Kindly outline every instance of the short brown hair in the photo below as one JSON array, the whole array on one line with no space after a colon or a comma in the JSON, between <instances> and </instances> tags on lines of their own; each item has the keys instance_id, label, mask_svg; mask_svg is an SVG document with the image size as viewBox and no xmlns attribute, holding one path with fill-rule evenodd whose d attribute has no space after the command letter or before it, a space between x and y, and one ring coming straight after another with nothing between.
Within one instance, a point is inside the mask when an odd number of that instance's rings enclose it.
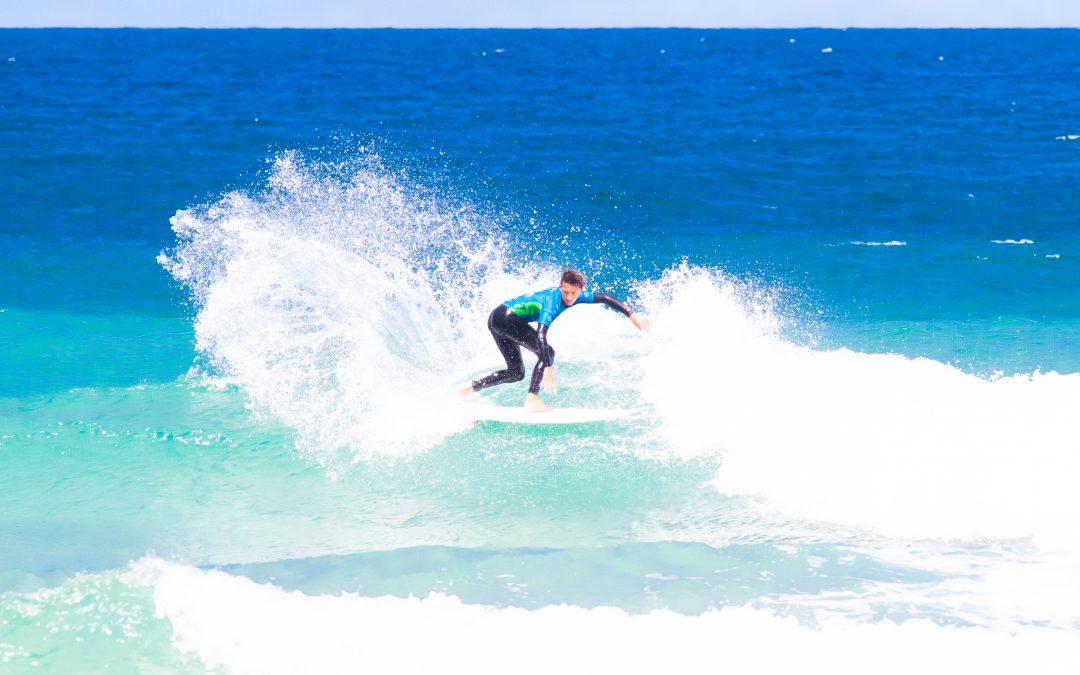
<instances>
[{"instance_id":1,"label":"short brown hair","mask_svg":"<svg viewBox=\"0 0 1080 675\"><path fill-rule=\"evenodd\" d=\"M569 284L580 288L584 288L586 280L584 275L579 271L572 269L566 269L562 274L561 283Z\"/></svg>"}]
</instances>

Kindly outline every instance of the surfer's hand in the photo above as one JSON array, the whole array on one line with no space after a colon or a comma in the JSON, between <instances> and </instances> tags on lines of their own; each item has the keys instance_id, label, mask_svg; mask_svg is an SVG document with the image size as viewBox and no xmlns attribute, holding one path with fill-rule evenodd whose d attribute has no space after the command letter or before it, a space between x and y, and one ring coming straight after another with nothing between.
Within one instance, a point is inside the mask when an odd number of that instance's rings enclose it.
<instances>
[{"instance_id":1,"label":"surfer's hand","mask_svg":"<svg viewBox=\"0 0 1080 675\"><path fill-rule=\"evenodd\" d=\"M553 367L549 366L545 368L541 383L547 392L553 394L556 392L556 380Z\"/></svg>"},{"instance_id":2,"label":"surfer's hand","mask_svg":"<svg viewBox=\"0 0 1080 675\"><path fill-rule=\"evenodd\" d=\"M636 313L631 313L629 318L635 327L642 331L649 331L652 327L651 321L647 318Z\"/></svg>"}]
</instances>

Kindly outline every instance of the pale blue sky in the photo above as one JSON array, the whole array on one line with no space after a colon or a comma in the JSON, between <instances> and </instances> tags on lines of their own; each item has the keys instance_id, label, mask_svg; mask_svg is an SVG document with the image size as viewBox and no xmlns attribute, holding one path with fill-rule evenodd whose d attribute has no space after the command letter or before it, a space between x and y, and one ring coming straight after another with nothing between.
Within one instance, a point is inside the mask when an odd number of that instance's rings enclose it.
<instances>
[{"instance_id":1,"label":"pale blue sky","mask_svg":"<svg viewBox=\"0 0 1080 675\"><path fill-rule=\"evenodd\" d=\"M0 27L76 26L309 27L584 27L613 26L760 27L1030 27L1059 26L1080 27L1080 0L502 0L261 0L0 0Z\"/></svg>"}]
</instances>

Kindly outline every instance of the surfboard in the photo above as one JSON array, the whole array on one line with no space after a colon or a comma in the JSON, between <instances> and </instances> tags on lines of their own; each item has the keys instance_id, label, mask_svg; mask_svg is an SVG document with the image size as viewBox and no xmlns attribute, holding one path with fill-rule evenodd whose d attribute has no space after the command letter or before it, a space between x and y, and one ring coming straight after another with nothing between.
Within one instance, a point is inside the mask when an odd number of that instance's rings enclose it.
<instances>
[{"instance_id":1,"label":"surfboard","mask_svg":"<svg viewBox=\"0 0 1080 675\"><path fill-rule=\"evenodd\" d=\"M517 424L578 424L608 421L630 417L639 411L631 409L622 409L554 408L548 411L539 412L528 410L522 407L478 406L468 410L472 421L487 421Z\"/></svg>"}]
</instances>

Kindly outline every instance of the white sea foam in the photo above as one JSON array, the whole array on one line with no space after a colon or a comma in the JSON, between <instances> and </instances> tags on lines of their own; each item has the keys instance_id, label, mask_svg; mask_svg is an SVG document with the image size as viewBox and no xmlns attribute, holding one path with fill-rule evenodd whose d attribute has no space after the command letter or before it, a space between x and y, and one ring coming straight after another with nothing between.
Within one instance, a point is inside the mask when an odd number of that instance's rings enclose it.
<instances>
[{"instance_id":1,"label":"white sea foam","mask_svg":"<svg viewBox=\"0 0 1080 675\"><path fill-rule=\"evenodd\" d=\"M238 674L467 671L480 673L621 672L780 672L820 665L838 673L978 672L983 673L1074 673L1080 666L1080 634L1048 628L1025 627L1009 632L980 628L945 627L926 621L859 623L824 614L813 627L765 610L737 607L688 616L662 610L636 616L608 606L591 609L563 605L531 610L465 604L453 596L433 594L425 598L364 597L352 594L308 596L226 574L147 559L135 564L129 576L134 583L152 587L157 615L171 621L176 648L199 657L211 667Z\"/></svg>"},{"instance_id":2,"label":"white sea foam","mask_svg":"<svg viewBox=\"0 0 1080 675\"><path fill-rule=\"evenodd\" d=\"M869 246L873 247L880 246L907 246L906 242L894 240L880 242L876 241L863 242L865 241L853 241L847 242L851 245L862 246Z\"/></svg>"},{"instance_id":3,"label":"white sea foam","mask_svg":"<svg viewBox=\"0 0 1080 675\"><path fill-rule=\"evenodd\" d=\"M991 240L991 243L997 244L1012 245L1031 245L1035 243L1033 240L1024 238L1016 240L1014 239L999 239Z\"/></svg>"},{"instance_id":4,"label":"white sea foam","mask_svg":"<svg viewBox=\"0 0 1080 675\"><path fill-rule=\"evenodd\" d=\"M798 517L867 528L888 535L941 538L1014 537L1038 536L1043 543L1080 544L1080 497L1074 487L1080 480L1080 374L1034 373L989 381L932 360L840 350L820 351L797 345L778 337L778 323L766 299L749 297L739 284L708 270L682 267L639 289L656 327L648 353L641 360L641 397L654 408L667 449L678 457L720 454L724 460L714 485L726 493L758 496L763 508Z\"/></svg>"},{"instance_id":5,"label":"white sea foam","mask_svg":"<svg viewBox=\"0 0 1080 675\"><path fill-rule=\"evenodd\" d=\"M1076 140L1080 139L1080 135L1072 134L1067 135L1061 135L1054 138L1057 140Z\"/></svg>"}]
</instances>

